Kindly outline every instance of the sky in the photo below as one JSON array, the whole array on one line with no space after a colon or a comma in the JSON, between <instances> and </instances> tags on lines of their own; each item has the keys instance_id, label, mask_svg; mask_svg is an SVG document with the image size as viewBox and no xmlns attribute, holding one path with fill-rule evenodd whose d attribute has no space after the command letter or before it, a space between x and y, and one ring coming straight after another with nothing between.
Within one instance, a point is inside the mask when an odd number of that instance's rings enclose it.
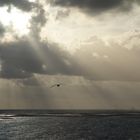
<instances>
[{"instance_id":1,"label":"sky","mask_svg":"<svg viewBox=\"0 0 140 140\"><path fill-rule=\"evenodd\" d=\"M140 61L140 4L139 0L19 0L1 0L0 3L0 109L136 109L140 110ZM54 86L52 89L51 86L56 84L61 83L60 87Z\"/></svg>"}]
</instances>

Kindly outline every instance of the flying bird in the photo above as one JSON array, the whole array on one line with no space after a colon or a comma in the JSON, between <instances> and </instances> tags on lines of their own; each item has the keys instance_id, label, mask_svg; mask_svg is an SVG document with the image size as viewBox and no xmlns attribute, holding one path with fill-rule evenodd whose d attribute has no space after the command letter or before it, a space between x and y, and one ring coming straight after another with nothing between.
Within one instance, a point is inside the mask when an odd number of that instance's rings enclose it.
<instances>
[{"instance_id":1,"label":"flying bird","mask_svg":"<svg viewBox=\"0 0 140 140\"><path fill-rule=\"evenodd\" d=\"M62 83L58 83L53 85L49 88L59 87L63 84Z\"/></svg>"}]
</instances>

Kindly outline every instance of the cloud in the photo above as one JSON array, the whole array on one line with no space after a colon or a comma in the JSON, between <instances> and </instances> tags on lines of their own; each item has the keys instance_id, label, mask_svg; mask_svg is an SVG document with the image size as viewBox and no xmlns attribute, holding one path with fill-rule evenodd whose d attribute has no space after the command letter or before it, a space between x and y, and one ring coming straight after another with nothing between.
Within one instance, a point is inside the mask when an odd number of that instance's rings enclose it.
<instances>
[{"instance_id":1,"label":"cloud","mask_svg":"<svg viewBox=\"0 0 140 140\"><path fill-rule=\"evenodd\" d=\"M38 41L37 44L37 46L32 46L32 45L28 39L22 39L15 42L3 43L0 44L0 53L1 67L0 76L4 78L27 78L33 76L34 73L44 74L48 74L52 75L55 74L59 74L59 73L68 75L70 74L70 70L69 67L65 61L68 57L69 56L68 53L64 52L55 45L53 44L43 43Z\"/></svg>"},{"instance_id":2,"label":"cloud","mask_svg":"<svg viewBox=\"0 0 140 140\"><path fill-rule=\"evenodd\" d=\"M30 10L30 13L26 13L26 14L23 12L22 11L19 15L14 12L18 12L19 11L14 11L13 14L11 10L12 7L10 6L9 5L8 12L11 12L11 13L7 14L7 13L5 10L4 13L6 15L6 19L3 17L1 22L3 23L3 27L1 23L0 26L0 33L2 33L3 29L8 33L12 35L15 34L16 34L19 38L20 34L25 35L25 34L32 37L33 38L37 40L41 39L40 38L40 34L41 30L46 23L47 19L45 12L44 6L41 3L37 2L36 3L32 3L34 7L33 6ZM19 20L21 20L22 18L23 15L23 17L23 21L24 20L26 21L21 24L22 23L18 23L18 19L15 17L18 16L16 17L20 16L21 18ZM5 4L15 2L13 1L6 1L5 3L3 2ZM17 3L22 5L22 2L17 1ZM13 17L9 19L8 15L10 16ZM18 26L18 28L15 27ZM16 31L19 30L19 32ZM23 29L23 34L22 32ZM27 0L26 2L28 2ZM0 5L1 7L1 3ZM22 15L22 13L24 14ZM7 24L9 25L6 25Z\"/></svg>"},{"instance_id":3,"label":"cloud","mask_svg":"<svg viewBox=\"0 0 140 140\"><path fill-rule=\"evenodd\" d=\"M35 13L34 11L35 15L32 16L31 25L30 31L31 30L30 34L32 37L37 39L38 41L40 38L40 33L42 28L45 24L47 21L46 14L45 16L45 11L42 5L38 3L37 5L36 3Z\"/></svg>"},{"instance_id":4,"label":"cloud","mask_svg":"<svg viewBox=\"0 0 140 140\"><path fill-rule=\"evenodd\" d=\"M6 42L0 43L0 59L1 63L0 76L4 78L27 78L32 77L34 73L38 73L42 74L49 73L47 74L66 73L63 71L69 71L67 70L65 62L61 59L65 59L57 45L45 43L41 42L40 35L41 30L42 28L45 24L47 20L43 6L39 3L36 3L36 7L34 9L34 13L30 22L31 23L30 32L28 37L21 37L23 38L18 37L14 40L10 42ZM1 32L2 34L2 29Z\"/></svg>"},{"instance_id":5,"label":"cloud","mask_svg":"<svg viewBox=\"0 0 140 140\"><path fill-rule=\"evenodd\" d=\"M4 35L5 31L5 29L1 23L0 24L0 37Z\"/></svg>"},{"instance_id":6,"label":"cloud","mask_svg":"<svg viewBox=\"0 0 140 140\"><path fill-rule=\"evenodd\" d=\"M53 4L51 5L55 5L67 7L75 7L81 9L81 10L90 14L99 14L105 11L107 11L113 9L117 9L119 11L127 11L131 9L134 3L139 3L139 1L137 0L133 1L135 0L54 0L50 2Z\"/></svg>"},{"instance_id":7,"label":"cloud","mask_svg":"<svg viewBox=\"0 0 140 140\"><path fill-rule=\"evenodd\" d=\"M86 43L77 50L74 54L70 54L69 52L64 50L57 44L44 43L40 41L37 41L37 46L33 46L27 38L18 40L19 41L13 42L0 44L0 53L1 67L0 76L4 78L11 78L15 79L16 78L20 79L33 77L35 73L39 74L50 75L54 75L61 74L59 75L77 76L81 76L85 78L90 80L101 81L106 81L110 80L117 81L140 81L140 68L139 63L140 55L140 51L139 47L135 45L135 46L129 43L129 38L125 40L120 44L111 41L107 47L103 40L94 37L93 43L89 42ZM129 44L133 46L129 50ZM95 58L95 54L98 54L98 58ZM134 39L139 36L134 35ZM130 41L132 42L132 36Z\"/></svg>"},{"instance_id":8,"label":"cloud","mask_svg":"<svg viewBox=\"0 0 140 140\"><path fill-rule=\"evenodd\" d=\"M70 10L68 9L66 10L58 10L56 16L56 20L58 20L62 18L64 18L68 16L69 16L70 12Z\"/></svg>"},{"instance_id":9,"label":"cloud","mask_svg":"<svg viewBox=\"0 0 140 140\"><path fill-rule=\"evenodd\" d=\"M36 55L35 56L35 52L31 47L29 43L29 42L22 40L21 41L10 43L12 42L8 43L0 44L0 58L2 62L1 67L1 77L10 78L25 78L31 76L32 72L39 72L41 68L41 64Z\"/></svg>"},{"instance_id":10,"label":"cloud","mask_svg":"<svg viewBox=\"0 0 140 140\"><path fill-rule=\"evenodd\" d=\"M113 42L114 41L108 42L107 46L101 39L97 38L94 37L94 40L88 44L90 42L85 43L81 48L77 50L74 56L74 59L78 62L81 67L81 74L88 78L88 79L97 80L107 80L126 81L139 81L140 79L140 68L139 64L140 54L139 42L138 39L139 39L139 35L134 35L132 36L130 41L130 37L129 37L122 41L122 43L118 43L117 41ZM94 57L94 53L98 54L98 59ZM138 41L137 43L136 41L136 37L138 38L137 41Z\"/></svg>"},{"instance_id":11,"label":"cloud","mask_svg":"<svg viewBox=\"0 0 140 140\"><path fill-rule=\"evenodd\" d=\"M23 10L24 11L28 11L32 10L32 8L36 5L32 2L27 1L29 0L19 0L21 1L17 0L1 0L0 2L0 6L8 6L12 5L18 8L19 9Z\"/></svg>"},{"instance_id":12,"label":"cloud","mask_svg":"<svg viewBox=\"0 0 140 140\"><path fill-rule=\"evenodd\" d=\"M52 44L48 42L42 42L40 37L40 33L42 28L46 24L47 20L46 14L43 6L38 3L34 9L34 13L30 22L31 22L30 33L29 37L20 38L16 38L16 41L0 43L0 77L7 78L18 78L20 79L33 77L34 73L43 74L54 75L59 74L72 76L70 75L82 76L85 78L93 80L111 80L140 81L140 68L139 63L140 55L140 50L136 47L139 42L139 34L134 35L128 38L121 43L123 44L109 42L109 48L104 41L95 37L87 42L73 54L71 54L67 51L63 50L58 44ZM91 10L91 11L95 9L103 11L109 9L120 6L124 1L122 0L118 1L108 0L107 3L111 3L107 5L101 0L97 1L95 0L91 1L87 1L81 0L81 3L77 0L74 1L70 0L68 4L65 3L68 1L57 0L55 4L60 4L64 6L75 6L81 8L87 8ZM67 11L59 11L57 17L66 16L70 13L66 10ZM4 29L2 25L0 25L0 34L3 35ZM127 48L131 45L131 50Z\"/></svg>"}]
</instances>

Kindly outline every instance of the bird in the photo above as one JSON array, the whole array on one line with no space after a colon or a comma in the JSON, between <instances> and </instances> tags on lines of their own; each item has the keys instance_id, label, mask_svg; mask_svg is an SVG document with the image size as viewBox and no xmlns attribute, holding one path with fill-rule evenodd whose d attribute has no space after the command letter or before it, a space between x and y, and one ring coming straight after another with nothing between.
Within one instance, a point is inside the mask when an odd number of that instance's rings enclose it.
<instances>
[{"instance_id":1,"label":"bird","mask_svg":"<svg viewBox=\"0 0 140 140\"><path fill-rule=\"evenodd\" d=\"M55 86L59 87L62 85L58 84Z\"/></svg>"},{"instance_id":2,"label":"bird","mask_svg":"<svg viewBox=\"0 0 140 140\"><path fill-rule=\"evenodd\" d=\"M53 85L49 88L59 87L63 84L62 83L58 83Z\"/></svg>"}]
</instances>

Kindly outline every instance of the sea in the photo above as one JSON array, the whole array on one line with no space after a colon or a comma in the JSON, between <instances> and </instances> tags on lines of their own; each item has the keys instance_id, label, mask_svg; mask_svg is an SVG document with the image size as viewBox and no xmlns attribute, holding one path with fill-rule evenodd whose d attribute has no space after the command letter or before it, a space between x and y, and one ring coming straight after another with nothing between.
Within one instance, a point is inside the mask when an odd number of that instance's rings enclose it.
<instances>
[{"instance_id":1,"label":"sea","mask_svg":"<svg viewBox=\"0 0 140 140\"><path fill-rule=\"evenodd\" d=\"M140 111L109 110L0 110L0 140L140 140Z\"/></svg>"}]
</instances>

